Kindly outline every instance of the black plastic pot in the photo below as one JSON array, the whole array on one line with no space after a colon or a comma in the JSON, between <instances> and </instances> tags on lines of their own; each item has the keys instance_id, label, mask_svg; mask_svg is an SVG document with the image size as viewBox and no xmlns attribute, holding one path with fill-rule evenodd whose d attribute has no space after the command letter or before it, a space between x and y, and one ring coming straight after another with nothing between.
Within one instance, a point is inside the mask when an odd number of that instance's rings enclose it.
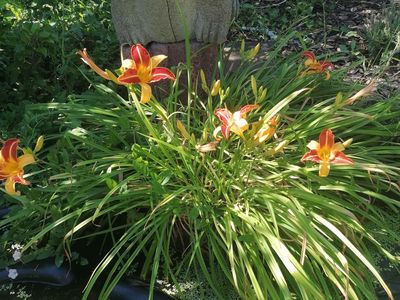
<instances>
[{"instance_id":1,"label":"black plastic pot","mask_svg":"<svg viewBox=\"0 0 400 300\"><path fill-rule=\"evenodd\" d=\"M0 219L7 215L10 211L12 209L9 207L3 207L5 208L0 208Z\"/></svg>"},{"instance_id":2,"label":"black plastic pot","mask_svg":"<svg viewBox=\"0 0 400 300\"><path fill-rule=\"evenodd\" d=\"M8 269L0 270L0 282L32 283L49 285L52 286L66 286L72 283L75 278L70 270L63 266L59 268L50 260L46 259L46 260L28 263L29 264L21 264L10 267L10 269L16 269L18 274L16 278L12 279L8 277L9 272Z\"/></svg>"},{"instance_id":3,"label":"black plastic pot","mask_svg":"<svg viewBox=\"0 0 400 300\"><path fill-rule=\"evenodd\" d=\"M9 270L7 269L0 270L0 283L6 283L11 282L21 284L26 284L32 292L33 295L40 293L40 298L47 297L46 299L61 299L62 295L66 293L69 295L66 299L79 299L86 282L82 281L83 278L74 276L73 272L66 266L57 267L54 263L52 259L48 259L41 261L33 262L23 265L21 264L10 267L10 269L17 269L18 276L14 279L8 278ZM111 300L147 300L149 296L149 285L143 282L134 280L130 281L126 281L122 280L113 290L109 298ZM172 300L175 299L158 291L154 291L154 300ZM96 299L97 295L92 295L91 299ZM1 293L0 299L3 299ZM65 287L62 289L59 287Z\"/></svg>"}]
</instances>

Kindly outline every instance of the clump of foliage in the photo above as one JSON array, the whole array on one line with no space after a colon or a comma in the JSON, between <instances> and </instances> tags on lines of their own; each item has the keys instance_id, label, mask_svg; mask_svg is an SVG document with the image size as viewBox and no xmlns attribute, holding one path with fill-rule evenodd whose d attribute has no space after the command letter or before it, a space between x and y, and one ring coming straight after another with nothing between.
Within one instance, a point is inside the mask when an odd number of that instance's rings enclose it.
<instances>
[{"instance_id":1,"label":"clump of foliage","mask_svg":"<svg viewBox=\"0 0 400 300\"><path fill-rule=\"evenodd\" d=\"M393 300L392 295L373 263L369 249L373 248L396 264L399 260L384 249L374 237L376 230L398 243L399 237L384 221L390 217L387 211L398 212L400 158L399 145L399 124L400 114L398 96L365 106L361 98L372 92L371 86L359 91L342 81L340 72L329 73L330 63L314 56L311 52L282 59L279 54L295 33L280 42L265 60L254 61L255 51L244 52L238 69L230 73L225 72L223 60L218 63L218 79L209 87L205 78L192 87L190 60L175 69L176 80L160 100L149 94L151 64L132 62L120 68L117 74L97 68L84 52L85 61L100 75L119 84L128 84L128 99L103 84L95 84L91 92L69 98L67 103L38 104L29 107L40 118L51 119L59 134L48 137L55 142L39 155L41 175L31 176L32 187L21 187L22 196L6 196L13 209L9 217L0 221L0 228L8 228L1 238L3 263L14 263L6 254L11 243L18 242L24 245L22 259L37 257L42 249L55 252L60 263L65 255L71 259L77 241L98 236L110 237L113 243L94 271L82 297L87 300L98 281L102 280L99 298L106 299L114 287L133 264L140 261L140 277L149 280L152 289L159 277L179 285L177 280L189 272L206 279L218 298L225 299L217 284L222 274L242 299L278 299L374 299L375 284L379 283ZM187 91L180 90L179 82L182 71L188 74ZM328 133L330 142L326 143L321 133ZM333 145L332 131L337 137ZM116 218L124 221L116 225Z\"/></svg>"},{"instance_id":2,"label":"clump of foliage","mask_svg":"<svg viewBox=\"0 0 400 300\"><path fill-rule=\"evenodd\" d=\"M376 63L383 64L388 64L392 62L398 63L400 58L400 4L393 1L383 10L382 14L378 16L374 16L367 28L365 35L367 41L368 55L373 58Z\"/></svg>"},{"instance_id":3,"label":"clump of foliage","mask_svg":"<svg viewBox=\"0 0 400 300\"><path fill-rule=\"evenodd\" d=\"M64 101L68 95L74 92L83 92L86 88L86 83L76 76L77 60L75 53L77 48L86 47L94 50L95 54L107 53L117 60L119 51L111 21L110 8L110 2L103 0L82 1L78 0L57 2L46 0L28 1L22 0L14 1L0 1L0 13L2 17L0 21L0 83L1 87L0 94L1 103L0 112L5 117L0 120L1 128L6 131L14 128L20 117L26 103Z\"/></svg>"}]
</instances>

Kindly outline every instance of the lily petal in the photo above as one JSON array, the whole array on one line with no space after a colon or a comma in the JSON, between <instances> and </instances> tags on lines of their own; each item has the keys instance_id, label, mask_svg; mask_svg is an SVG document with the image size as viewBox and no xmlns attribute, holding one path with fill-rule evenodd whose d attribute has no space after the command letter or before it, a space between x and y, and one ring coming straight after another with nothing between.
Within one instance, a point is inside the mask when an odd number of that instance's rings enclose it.
<instances>
[{"instance_id":1,"label":"lily petal","mask_svg":"<svg viewBox=\"0 0 400 300\"><path fill-rule=\"evenodd\" d=\"M230 130L241 137L243 137L243 132L247 130L249 126L246 120L245 119L241 119L239 122L235 122L235 124L230 127Z\"/></svg>"},{"instance_id":2,"label":"lily petal","mask_svg":"<svg viewBox=\"0 0 400 300\"><path fill-rule=\"evenodd\" d=\"M304 63L304 65L308 67L313 68L313 67L315 64L315 60L309 59L307 59Z\"/></svg>"},{"instance_id":3,"label":"lily petal","mask_svg":"<svg viewBox=\"0 0 400 300\"><path fill-rule=\"evenodd\" d=\"M329 80L331 77L330 72L326 71L325 74L326 74L325 79L325 80Z\"/></svg>"},{"instance_id":4,"label":"lily petal","mask_svg":"<svg viewBox=\"0 0 400 300\"><path fill-rule=\"evenodd\" d=\"M218 126L218 127L214 129L213 133L213 137L218 141L221 139L219 137L218 139L218 134L221 130L221 126Z\"/></svg>"},{"instance_id":5,"label":"lily petal","mask_svg":"<svg viewBox=\"0 0 400 300\"><path fill-rule=\"evenodd\" d=\"M35 163L35 160L33 155L31 154L24 154L17 158L18 164L20 169L22 169L27 165Z\"/></svg>"},{"instance_id":6,"label":"lily petal","mask_svg":"<svg viewBox=\"0 0 400 300\"><path fill-rule=\"evenodd\" d=\"M152 95L151 86L145 83L140 83L141 87L141 98L140 103L144 104L150 101L151 95Z\"/></svg>"},{"instance_id":7,"label":"lily petal","mask_svg":"<svg viewBox=\"0 0 400 300\"><path fill-rule=\"evenodd\" d=\"M330 149L332 149L334 145L334 136L333 132L329 129L324 129L321 133L319 137L319 145L320 149L327 147Z\"/></svg>"},{"instance_id":8,"label":"lily petal","mask_svg":"<svg viewBox=\"0 0 400 300\"><path fill-rule=\"evenodd\" d=\"M221 128L221 132L225 139L228 139L230 134L230 127L225 125L222 125Z\"/></svg>"},{"instance_id":9,"label":"lily petal","mask_svg":"<svg viewBox=\"0 0 400 300\"><path fill-rule=\"evenodd\" d=\"M353 161L344 154L345 153L339 152L339 154L338 152L333 160L331 160L331 163L338 164L353 164Z\"/></svg>"},{"instance_id":10,"label":"lily petal","mask_svg":"<svg viewBox=\"0 0 400 300\"><path fill-rule=\"evenodd\" d=\"M259 105L255 104L253 105L247 105L243 106L240 110L240 114L242 118L246 113L247 113L255 109L259 108Z\"/></svg>"},{"instance_id":11,"label":"lily petal","mask_svg":"<svg viewBox=\"0 0 400 300\"><path fill-rule=\"evenodd\" d=\"M19 142L19 140L15 138L11 139L9 139L6 141L5 142L2 149L1 150L1 155L2 159L6 162L11 161L9 160L17 161L17 150Z\"/></svg>"},{"instance_id":12,"label":"lily petal","mask_svg":"<svg viewBox=\"0 0 400 300\"><path fill-rule=\"evenodd\" d=\"M223 124L227 125L231 119L232 117L232 113L227 109L221 108L223 109L217 109L214 113L219 119Z\"/></svg>"},{"instance_id":13,"label":"lily petal","mask_svg":"<svg viewBox=\"0 0 400 300\"><path fill-rule=\"evenodd\" d=\"M235 120L232 126L232 127L245 128L244 130L247 130L249 126L247 120L243 118L242 118L238 120Z\"/></svg>"},{"instance_id":14,"label":"lily petal","mask_svg":"<svg viewBox=\"0 0 400 300\"><path fill-rule=\"evenodd\" d=\"M5 189L8 194L18 196L20 195L20 192L17 192L15 189L15 184L14 180L10 177L8 178L7 179L5 185Z\"/></svg>"},{"instance_id":15,"label":"lily petal","mask_svg":"<svg viewBox=\"0 0 400 300\"><path fill-rule=\"evenodd\" d=\"M123 85L125 83L120 82L118 79L110 70L107 69L105 70L108 76L109 76L109 80L110 80L119 85Z\"/></svg>"},{"instance_id":16,"label":"lily petal","mask_svg":"<svg viewBox=\"0 0 400 300\"><path fill-rule=\"evenodd\" d=\"M167 56L163 55L155 55L157 56L152 56L151 59L151 66L152 68L156 68L159 64L167 58Z\"/></svg>"},{"instance_id":17,"label":"lily petal","mask_svg":"<svg viewBox=\"0 0 400 300\"><path fill-rule=\"evenodd\" d=\"M142 45L138 44L137 45L133 45L131 48L131 56L134 62L135 62L136 68L139 68L140 65L147 67L150 65L150 57L149 53Z\"/></svg>"},{"instance_id":18,"label":"lily petal","mask_svg":"<svg viewBox=\"0 0 400 300\"><path fill-rule=\"evenodd\" d=\"M344 145L340 142L336 142L338 143L335 143L331 151L332 152L335 154L344 150L345 150L345 149Z\"/></svg>"},{"instance_id":19,"label":"lily petal","mask_svg":"<svg viewBox=\"0 0 400 300\"><path fill-rule=\"evenodd\" d=\"M163 67L152 68L152 77L150 82L155 82L163 79L167 79L176 80L176 78L174 74L168 69Z\"/></svg>"},{"instance_id":20,"label":"lily petal","mask_svg":"<svg viewBox=\"0 0 400 300\"><path fill-rule=\"evenodd\" d=\"M320 64L320 66L323 71L329 68L333 68L334 66L331 62L327 61L321 61Z\"/></svg>"},{"instance_id":21,"label":"lily petal","mask_svg":"<svg viewBox=\"0 0 400 300\"><path fill-rule=\"evenodd\" d=\"M319 145L320 146L318 142L313 140L311 141L307 144L307 148L309 148L311 150L315 150L319 149Z\"/></svg>"},{"instance_id":22,"label":"lily petal","mask_svg":"<svg viewBox=\"0 0 400 300\"><path fill-rule=\"evenodd\" d=\"M132 68L135 68L135 62L131 59L124 59L122 63L121 68L124 70Z\"/></svg>"},{"instance_id":23,"label":"lily petal","mask_svg":"<svg viewBox=\"0 0 400 300\"><path fill-rule=\"evenodd\" d=\"M84 50L79 50L78 49L77 54L81 56L82 61L86 64L94 71L99 75L105 79L108 80L110 80L107 73L95 64L94 62L88 54L85 48Z\"/></svg>"},{"instance_id":24,"label":"lily petal","mask_svg":"<svg viewBox=\"0 0 400 300\"><path fill-rule=\"evenodd\" d=\"M312 150L306 153L305 153L301 159L302 162L307 161L312 161L318 163L322 162L318 154L317 150Z\"/></svg>"},{"instance_id":25,"label":"lily petal","mask_svg":"<svg viewBox=\"0 0 400 300\"><path fill-rule=\"evenodd\" d=\"M330 168L330 166L329 162L321 162L319 166L319 176L322 177L327 177L329 174Z\"/></svg>"},{"instance_id":26,"label":"lily petal","mask_svg":"<svg viewBox=\"0 0 400 300\"><path fill-rule=\"evenodd\" d=\"M311 51L305 51L304 53L303 51L303 56L304 56L309 59L312 60L316 60L315 54Z\"/></svg>"},{"instance_id":27,"label":"lily petal","mask_svg":"<svg viewBox=\"0 0 400 300\"><path fill-rule=\"evenodd\" d=\"M30 182L24 179L23 176L23 172L20 173L22 174L17 175L12 177L12 179L15 183L19 183L25 185L29 185L30 183Z\"/></svg>"},{"instance_id":28,"label":"lily petal","mask_svg":"<svg viewBox=\"0 0 400 300\"><path fill-rule=\"evenodd\" d=\"M136 69L129 69L119 76L117 80L122 83L131 84L136 84L141 82Z\"/></svg>"}]
</instances>

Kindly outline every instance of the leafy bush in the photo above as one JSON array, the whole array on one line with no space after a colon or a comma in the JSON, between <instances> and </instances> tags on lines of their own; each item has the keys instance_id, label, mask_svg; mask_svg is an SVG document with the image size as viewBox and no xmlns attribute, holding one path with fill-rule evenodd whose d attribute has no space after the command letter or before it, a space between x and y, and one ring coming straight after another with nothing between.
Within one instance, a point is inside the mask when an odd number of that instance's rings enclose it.
<instances>
[{"instance_id":1,"label":"leafy bush","mask_svg":"<svg viewBox=\"0 0 400 300\"><path fill-rule=\"evenodd\" d=\"M0 108L0 113L5 116L0 123L3 130L12 130L21 118L25 103L47 102L54 101L61 102L65 101L66 96L74 92L83 92L87 87L87 83L75 75L80 61L75 54L76 50L84 45L90 49L95 49L95 54L107 53L117 60L119 51L111 22L110 7L109 1L101 0L85 1L85 3L79 0L57 2L45 0L32 1L19 0L11 2L0 2L0 12L2 16L0 20L0 82L1 86L0 97L2 104ZM17 110L19 114L14 114Z\"/></svg>"},{"instance_id":2,"label":"leafy bush","mask_svg":"<svg viewBox=\"0 0 400 300\"><path fill-rule=\"evenodd\" d=\"M382 248L375 238L375 234L385 234L398 243L400 237L384 223L390 217L380 207L398 211L400 157L399 146L399 124L400 114L398 97L374 102L367 106L358 98L352 106L348 101L356 88L341 81L339 71L328 82L324 74L314 74L309 61L305 72L302 58L298 55L283 59L279 57L284 41L263 61L245 60L234 73L225 74L223 61L219 65L220 93L211 92L205 81L198 83L208 96L204 97L189 85L186 104L180 101L179 74L189 72L183 64L176 69L178 80L160 102L155 99L144 105L138 102L139 89L132 86L128 101L105 85L94 85L95 91L68 98L68 103L37 104L28 108L40 118L50 118L60 133L49 137L55 142L42 153L41 169L45 172L32 178L34 187L23 189L24 196L7 198L15 206L9 218L0 221L0 227L10 226L2 238L3 254L12 242L17 241L25 245L23 256L35 256L42 249L53 249L61 258L65 250L71 258L76 241L99 235L110 236L114 242L93 273L83 296L87 298L101 275L105 276L99 297L104 300L124 274L143 256L140 273L154 287L157 277L177 283L176 277L191 271L206 278L220 300L225 298L216 284L222 273L243 299L292 299L296 297L307 299L374 299L376 281L390 292L373 265L368 248L375 248L394 262L399 261ZM299 162L307 150L306 145L327 128L333 129L337 141L344 141L346 155L355 161L354 165L333 165L328 177L319 177L317 164ZM225 107L234 112L244 106L257 104L243 116L252 125L240 135L232 126L229 138L216 141L211 135L221 123L214 113ZM270 136L262 143L253 138L259 118L267 123L278 114L277 124L271 127ZM125 220L122 225L113 225L116 217ZM365 223L376 225L374 230L366 230Z\"/></svg>"}]
</instances>

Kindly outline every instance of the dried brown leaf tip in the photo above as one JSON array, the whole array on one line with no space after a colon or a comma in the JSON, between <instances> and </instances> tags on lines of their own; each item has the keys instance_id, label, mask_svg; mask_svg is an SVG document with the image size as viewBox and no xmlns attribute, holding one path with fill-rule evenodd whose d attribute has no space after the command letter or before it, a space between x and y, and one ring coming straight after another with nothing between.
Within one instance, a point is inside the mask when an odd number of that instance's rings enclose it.
<instances>
[{"instance_id":1,"label":"dried brown leaf tip","mask_svg":"<svg viewBox=\"0 0 400 300\"><path fill-rule=\"evenodd\" d=\"M209 152L216 151L217 147L219 143L219 141L212 141L212 142L202 145L197 145L196 148L199 152L204 153Z\"/></svg>"},{"instance_id":2,"label":"dried brown leaf tip","mask_svg":"<svg viewBox=\"0 0 400 300\"><path fill-rule=\"evenodd\" d=\"M351 104L350 105L354 104L356 100L362 97L370 95L375 92L377 88L377 84L375 80L372 80L368 85L359 91L347 100L347 104Z\"/></svg>"}]
</instances>

